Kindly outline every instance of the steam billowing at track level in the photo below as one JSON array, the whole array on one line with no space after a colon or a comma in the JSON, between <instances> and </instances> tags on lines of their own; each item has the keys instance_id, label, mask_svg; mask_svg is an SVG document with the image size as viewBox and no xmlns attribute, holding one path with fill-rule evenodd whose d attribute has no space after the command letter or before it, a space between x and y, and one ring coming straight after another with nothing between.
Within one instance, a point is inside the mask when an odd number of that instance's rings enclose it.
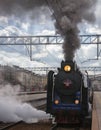
<instances>
[{"instance_id":1,"label":"steam billowing at track level","mask_svg":"<svg viewBox=\"0 0 101 130\"><path fill-rule=\"evenodd\" d=\"M50 12L48 8L49 7L52 11L53 12L52 17L53 19L54 17L55 21L56 32L60 34L64 39L63 49L64 55L65 60L73 60L75 53L75 52L80 46L80 42L78 36L79 31L78 26L78 24L84 22L82 21L90 22L94 22L95 20L94 11L96 6L97 0L29 0L2 0L4 1L0 1L0 15L12 16L17 16L21 19L28 16L29 19L30 17L30 20L34 21L34 18L38 18L38 16L39 15L35 13L35 10L39 10L39 12L42 12L43 9L43 13L46 14ZM33 17L36 16L37 16L37 17ZM48 9L48 12L47 10Z\"/></svg>"},{"instance_id":2,"label":"steam billowing at track level","mask_svg":"<svg viewBox=\"0 0 101 130\"><path fill-rule=\"evenodd\" d=\"M22 103L22 102L17 100L17 95L15 95L19 92L13 88L15 86L11 87L11 85L7 85L4 87L3 85L2 89L0 85L0 121L3 122L7 123L14 122L23 121L27 123L31 123L38 122L40 120L44 119L48 119L49 117L50 116L46 114L46 112L39 110L38 110L30 105L31 104L26 103Z\"/></svg>"}]
</instances>

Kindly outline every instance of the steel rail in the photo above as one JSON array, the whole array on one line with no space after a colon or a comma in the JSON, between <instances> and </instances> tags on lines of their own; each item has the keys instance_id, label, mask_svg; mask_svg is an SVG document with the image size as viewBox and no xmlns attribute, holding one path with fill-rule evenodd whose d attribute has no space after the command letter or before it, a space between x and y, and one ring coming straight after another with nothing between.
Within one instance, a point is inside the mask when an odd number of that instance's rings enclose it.
<instances>
[{"instance_id":1,"label":"steel rail","mask_svg":"<svg viewBox=\"0 0 101 130\"><path fill-rule=\"evenodd\" d=\"M16 94L19 95L25 95L38 94L45 94L47 92L45 91L33 91L35 92L32 91L30 92L20 92Z\"/></svg>"},{"instance_id":2,"label":"steel rail","mask_svg":"<svg viewBox=\"0 0 101 130\"><path fill-rule=\"evenodd\" d=\"M21 121L19 121L15 123L6 123L8 124L4 123L0 123L0 130L6 130L10 128L19 124L23 122Z\"/></svg>"}]
</instances>

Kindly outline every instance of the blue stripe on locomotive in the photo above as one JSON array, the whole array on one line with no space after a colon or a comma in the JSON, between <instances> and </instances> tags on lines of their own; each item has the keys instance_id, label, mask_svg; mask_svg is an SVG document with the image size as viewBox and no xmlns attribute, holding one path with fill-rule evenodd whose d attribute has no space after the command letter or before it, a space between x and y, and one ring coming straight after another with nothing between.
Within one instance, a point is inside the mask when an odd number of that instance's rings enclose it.
<instances>
[{"instance_id":1,"label":"blue stripe on locomotive","mask_svg":"<svg viewBox=\"0 0 101 130\"><path fill-rule=\"evenodd\" d=\"M55 95L54 100L58 99L60 102L59 104L55 104L53 101L52 105L52 109L55 110L76 110L80 111L81 109L81 104L80 103L78 104L73 103L71 104L67 104L61 103L60 99L58 95L55 93ZM77 93L76 91L75 100L79 100L80 102L80 91L78 91ZM67 97L68 97L68 96L67 95Z\"/></svg>"},{"instance_id":2,"label":"blue stripe on locomotive","mask_svg":"<svg viewBox=\"0 0 101 130\"><path fill-rule=\"evenodd\" d=\"M81 105L79 104L80 105L72 104L63 104L61 103L57 105L56 104L52 104L52 109L57 110L55 109L60 110L76 110L80 111L81 109Z\"/></svg>"}]
</instances>

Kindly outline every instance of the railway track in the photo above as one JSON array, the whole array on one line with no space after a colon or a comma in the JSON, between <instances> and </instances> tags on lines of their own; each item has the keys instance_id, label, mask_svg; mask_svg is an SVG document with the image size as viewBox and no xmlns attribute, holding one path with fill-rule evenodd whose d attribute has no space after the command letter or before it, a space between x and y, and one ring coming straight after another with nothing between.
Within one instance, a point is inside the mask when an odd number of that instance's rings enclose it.
<instances>
[{"instance_id":1,"label":"railway track","mask_svg":"<svg viewBox=\"0 0 101 130\"><path fill-rule=\"evenodd\" d=\"M21 92L17 94L16 99L24 103L26 102L27 103L32 104L30 105L41 110L45 110L46 102L46 91L42 91L40 92Z\"/></svg>"},{"instance_id":2,"label":"railway track","mask_svg":"<svg viewBox=\"0 0 101 130\"><path fill-rule=\"evenodd\" d=\"M46 94L46 91L36 91L34 92L20 92L16 95L25 95L38 94Z\"/></svg>"},{"instance_id":3,"label":"railway track","mask_svg":"<svg viewBox=\"0 0 101 130\"><path fill-rule=\"evenodd\" d=\"M50 130L51 126L51 124L49 123L36 123L28 124L21 121L21 122L16 123L6 124L4 123L3 125L3 122L1 127L0 125L0 130L43 130L41 129L46 130Z\"/></svg>"},{"instance_id":4,"label":"railway track","mask_svg":"<svg viewBox=\"0 0 101 130\"><path fill-rule=\"evenodd\" d=\"M53 127L51 124L51 122L45 122L33 123L29 124L22 122L17 122L19 123L7 124L2 124L2 127L0 127L0 130L92 130L90 128L86 128L76 127L69 127L71 126L63 127L65 126L59 127L61 126L55 127L57 126Z\"/></svg>"},{"instance_id":5,"label":"railway track","mask_svg":"<svg viewBox=\"0 0 101 130\"><path fill-rule=\"evenodd\" d=\"M32 105L36 107L40 104L42 105L42 101L43 103L46 99L46 92L32 92L28 93L25 92L17 94L16 98L21 101L23 102L27 102L32 104ZM45 103L46 103L46 102L45 101Z\"/></svg>"},{"instance_id":6,"label":"railway track","mask_svg":"<svg viewBox=\"0 0 101 130\"><path fill-rule=\"evenodd\" d=\"M22 123L22 121L18 121L20 122L12 123L6 123L0 122L0 130L6 130L10 129L10 128Z\"/></svg>"},{"instance_id":7,"label":"railway track","mask_svg":"<svg viewBox=\"0 0 101 130\"><path fill-rule=\"evenodd\" d=\"M66 126L62 125L56 125L58 124L52 125L52 121L50 120L40 120L39 122L35 123L29 123L29 124L22 121L20 121L16 123L10 123L6 124L4 123L0 123L0 130L91 130L91 128L86 126L87 127L83 126L83 127L79 125L64 125Z\"/></svg>"},{"instance_id":8,"label":"railway track","mask_svg":"<svg viewBox=\"0 0 101 130\"><path fill-rule=\"evenodd\" d=\"M51 130L91 130L91 128L89 127L84 127L77 125L70 125L66 126L62 125L55 125L51 127Z\"/></svg>"}]
</instances>

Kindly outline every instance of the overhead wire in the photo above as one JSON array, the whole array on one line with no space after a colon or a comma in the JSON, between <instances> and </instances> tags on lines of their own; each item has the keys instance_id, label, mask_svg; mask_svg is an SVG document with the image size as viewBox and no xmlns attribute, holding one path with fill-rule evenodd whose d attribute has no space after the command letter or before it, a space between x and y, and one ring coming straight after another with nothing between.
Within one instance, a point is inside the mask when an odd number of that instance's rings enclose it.
<instances>
[{"instance_id":1,"label":"overhead wire","mask_svg":"<svg viewBox=\"0 0 101 130\"><path fill-rule=\"evenodd\" d=\"M48 7L49 7L49 9L52 12L52 9L53 7L52 7L52 3L49 0L45 0ZM60 24L55 13L52 14L54 17L55 18L56 22L58 25L61 28ZM60 7L57 8L61 11L61 8ZM50 5L52 8L50 8ZM56 4L57 6L58 4ZM57 1L56 2L57 2Z\"/></svg>"},{"instance_id":2,"label":"overhead wire","mask_svg":"<svg viewBox=\"0 0 101 130\"><path fill-rule=\"evenodd\" d=\"M82 62L77 52L76 55L80 63L81 65L82 63Z\"/></svg>"}]
</instances>

